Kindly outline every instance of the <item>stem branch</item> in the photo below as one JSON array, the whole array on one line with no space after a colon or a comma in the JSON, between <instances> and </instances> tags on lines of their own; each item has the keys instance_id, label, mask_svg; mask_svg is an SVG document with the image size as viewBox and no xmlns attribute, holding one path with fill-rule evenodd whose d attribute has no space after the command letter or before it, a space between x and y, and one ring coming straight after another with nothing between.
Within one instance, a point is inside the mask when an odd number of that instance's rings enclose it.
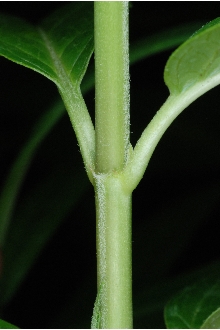
<instances>
[{"instance_id":1,"label":"stem branch","mask_svg":"<svg viewBox=\"0 0 220 330\"><path fill-rule=\"evenodd\" d=\"M123 172L124 180L126 183L128 191L132 191L135 189L142 178L146 169L150 159L158 143L163 135L167 129L179 114L185 109L193 102L202 95L219 84L220 78L220 74L219 74L209 79L204 83L204 81L199 82L189 89L188 90L177 95L170 95L166 101L159 110L143 132L135 147L131 158Z\"/></svg>"}]
</instances>

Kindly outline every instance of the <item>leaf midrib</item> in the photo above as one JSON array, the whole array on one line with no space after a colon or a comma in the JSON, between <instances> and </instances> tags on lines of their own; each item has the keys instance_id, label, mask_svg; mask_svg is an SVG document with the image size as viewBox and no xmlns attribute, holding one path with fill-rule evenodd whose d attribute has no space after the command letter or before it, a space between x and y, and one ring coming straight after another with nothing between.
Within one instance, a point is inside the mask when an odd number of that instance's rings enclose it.
<instances>
[{"instance_id":1,"label":"leaf midrib","mask_svg":"<svg viewBox=\"0 0 220 330\"><path fill-rule=\"evenodd\" d=\"M42 28L38 28L39 33L41 37L50 56L53 66L54 71L58 79L56 79L55 83L56 83L60 90L68 90L72 87L73 83L69 78L69 77L66 72L63 64L56 52L51 41L49 39L46 33Z\"/></svg>"}]
</instances>

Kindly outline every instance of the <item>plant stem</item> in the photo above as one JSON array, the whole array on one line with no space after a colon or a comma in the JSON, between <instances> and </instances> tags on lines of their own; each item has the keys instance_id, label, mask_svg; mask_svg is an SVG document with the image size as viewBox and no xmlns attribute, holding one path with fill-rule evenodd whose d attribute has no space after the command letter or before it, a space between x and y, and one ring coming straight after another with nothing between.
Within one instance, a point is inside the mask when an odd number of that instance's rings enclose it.
<instances>
[{"instance_id":1,"label":"plant stem","mask_svg":"<svg viewBox=\"0 0 220 330\"><path fill-rule=\"evenodd\" d=\"M129 144L129 66L128 43L128 2L97 1L95 4L95 78L96 100L96 112L95 116L96 130L96 172L101 173L105 173L122 170L126 162L127 153Z\"/></svg>"},{"instance_id":2,"label":"plant stem","mask_svg":"<svg viewBox=\"0 0 220 330\"><path fill-rule=\"evenodd\" d=\"M192 103L202 95L219 84L220 78L220 74L219 74L209 79L204 83L204 81L200 81L192 87L187 90L186 91L176 95L170 95L155 115L151 121L144 130L133 151L131 159L123 172L124 180L127 186L127 189L132 191L136 188L143 176L148 164L151 157L158 143L163 135L171 124L183 110L184 110Z\"/></svg>"},{"instance_id":3,"label":"plant stem","mask_svg":"<svg viewBox=\"0 0 220 330\"><path fill-rule=\"evenodd\" d=\"M128 31L128 2L102 2L95 2L95 59L96 71L95 75L96 83L96 114L95 119L96 123L96 173L94 174L95 182L97 225L97 266L99 298L98 304L99 310L94 318L100 320L97 327L104 328L132 328L132 292L131 269L131 192L127 191L122 175L122 171L126 164L129 145L129 110Z\"/></svg>"},{"instance_id":4,"label":"plant stem","mask_svg":"<svg viewBox=\"0 0 220 330\"><path fill-rule=\"evenodd\" d=\"M116 328L120 329L127 328L132 328L132 285L131 252L131 194L126 191L120 176L116 175L99 175L96 179L96 198L97 220L97 259L98 281L98 289L101 288L100 295L100 311L101 317L100 328Z\"/></svg>"}]
</instances>

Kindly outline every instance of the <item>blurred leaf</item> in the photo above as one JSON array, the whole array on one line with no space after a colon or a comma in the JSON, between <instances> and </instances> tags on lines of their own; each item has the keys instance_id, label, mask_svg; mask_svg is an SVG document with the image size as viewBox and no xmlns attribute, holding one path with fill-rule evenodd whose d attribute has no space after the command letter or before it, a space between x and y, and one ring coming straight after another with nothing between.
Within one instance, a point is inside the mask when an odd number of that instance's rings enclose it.
<instances>
[{"instance_id":1,"label":"blurred leaf","mask_svg":"<svg viewBox=\"0 0 220 330\"><path fill-rule=\"evenodd\" d=\"M219 47L220 41L220 24L218 19L215 19L212 24L208 23L207 27L203 27L198 33L196 33L190 38L173 53L166 64L164 75L164 80L170 91L170 94L177 95L185 91L194 86L198 83L204 81L204 85L212 84L211 88L215 86L219 83L220 79L219 75L220 71L220 52ZM210 88L207 88L208 91Z\"/></svg>"},{"instance_id":2,"label":"blurred leaf","mask_svg":"<svg viewBox=\"0 0 220 330\"><path fill-rule=\"evenodd\" d=\"M166 278L155 283L150 287L147 282L140 291L134 295L134 324L135 328L165 328L164 320L163 316L164 312L164 306L170 301L177 291L182 290L187 286L192 285L199 279L209 276L211 273L216 279L220 271L220 262L219 261L206 265L198 269L194 269L180 275L168 279Z\"/></svg>"},{"instance_id":3,"label":"blurred leaf","mask_svg":"<svg viewBox=\"0 0 220 330\"><path fill-rule=\"evenodd\" d=\"M16 200L25 176L32 160L34 154L39 145L54 126L60 118L62 114L62 110L64 109L63 103L59 101L46 112L35 125L33 129L32 134L18 156L16 160L13 164L1 193L0 198L0 220L1 218L0 227L0 245L3 246L8 227L9 226Z\"/></svg>"},{"instance_id":4,"label":"blurred leaf","mask_svg":"<svg viewBox=\"0 0 220 330\"><path fill-rule=\"evenodd\" d=\"M19 329L19 328L13 325L12 324L0 319L0 329Z\"/></svg>"},{"instance_id":5,"label":"blurred leaf","mask_svg":"<svg viewBox=\"0 0 220 330\"><path fill-rule=\"evenodd\" d=\"M133 273L137 279L137 283L141 283L145 280L149 284L160 278L169 274L171 268L178 257L187 247L195 232L202 223L208 219L214 207L219 204L220 193L218 184L213 184L203 187L195 187L195 189L190 188L181 196L174 196L166 205L155 212L147 221L143 219L139 228L133 235L134 244L133 249L134 258L133 263L134 269ZM136 253L136 249L142 253Z\"/></svg>"},{"instance_id":6,"label":"blurred leaf","mask_svg":"<svg viewBox=\"0 0 220 330\"><path fill-rule=\"evenodd\" d=\"M193 285L186 287L173 298L170 300L165 309L165 320L167 328L174 329L193 329L200 328L204 322L220 305L220 283L219 274L215 275L211 273L202 279L197 280L197 282Z\"/></svg>"},{"instance_id":7,"label":"blurred leaf","mask_svg":"<svg viewBox=\"0 0 220 330\"><path fill-rule=\"evenodd\" d=\"M156 54L173 48L179 45L183 42L187 40L202 24L201 22L194 22L186 24L179 26L170 28L154 34L143 39L131 45L130 50L130 62L131 64L136 62L149 56L155 55Z\"/></svg>"},{"instance_id":8,"label":"blurred leaf","mask_svg":"<svg viewBox=\"0 0 220 330\"><path fill-rule=\"evenodd\" d=\"M53 168L49 177L45 180L43 186L41 182L21 201L15 215L6 240L3 252L4 260L3 272L0 283L0 305L4 306L11 298L38 256L61 222L70 211L77 203L88 186L88 182L83 167L78 169L70 168L65 164L64 168L59 167L54 172Z\"/></svg>"}]
</instances>

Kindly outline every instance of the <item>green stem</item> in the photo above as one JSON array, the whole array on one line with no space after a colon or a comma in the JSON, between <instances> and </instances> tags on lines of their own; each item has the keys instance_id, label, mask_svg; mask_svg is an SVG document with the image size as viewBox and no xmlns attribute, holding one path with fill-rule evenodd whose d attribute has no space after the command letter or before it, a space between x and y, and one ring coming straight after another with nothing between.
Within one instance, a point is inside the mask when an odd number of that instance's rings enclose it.
<instances>
[{"instance_id":1,"label":"green stem","mask_svg":"<svg viewBox=\"0 0 220 330\"><path fill-rule=\"evenodd\" d=\"M39 32L44 42L52 61L54 65L54 69L57 75L58 79L57 85L62 98L66 107L68 113L79 144L86 171L90 181L93 185L93 177L94 165L95 143L95 136L94 127L90 115L88 111L84 100L81 93L79 82L74 83L69 76L61 59L57 53L56 49L47 34L43 29L39 28Z\"/></svg>"},{"instance_id":2,"label":"green stem","mask_svg":"<svg viewBox=\"0 0 220 330\"><path fill-rule=\"evenodd\" d=\"M93 180L94 164L95 142L95 134L94 127L87 109L86 105L79 88L75 92L71 85L66 84L65 88L59 88L59 90L65 105L75 132L82 156L87 174L89 179L92 184L94 184Z\"/></svg>"},{"instance_id":3,"label":"green stem","mask_svg":"<svg viewBox=\"0 0 220 330\"><path fill-rule=\"evenodd\" d=\"M131 194L125 190L121 176L117 175L99 175L96 179L96 198L97 220L97 258L98 280L98 288L101 288L100 295L100 328L116 328L120 329L127 328L132 328L132 282L131 251Z\"/></svg>"},{"instance_id":4,"label":"green stem","mask_svg":"<svg viewBox=\"0 0 220 330\"><path fill-rule=\"evenodd\" d=\"M129 191L133 191L135 189L142 178L146 169L150 159L158 143L163 135L167 129L179 114L185 109L193 102L208 91L218 85L220 80L220 74L208 79L204 84L204 80L199 82L189 89L177 95L170 95L166 101L159 110L143 132L134 149L131 157L126 167L123 172L123 177Z\"/></svg>"},{"instance_id":5,"label":"green stem","mask_svg":"<svg viewBox=\"0 0 220 330\"><path fill-rule=\"evenodd\" d=\"M129 150L129 75L128 42L128 2L102 2L95 2L95 59L96 71L95 75L96 83L96 114L95 118L96 128L96 168L94 176L95 186L97 221L97 263L98 285L99 292L93 316L93 326L103 328L132 328L132 296L131 265L131 192L126 190L122 172L127 162Z\"/></svg>"},{"instance_id":6,"label":"green stem","mask_svg":"<svg viewBox=\"0 0 220 330\"><path fill-rule=\"evenodd\" d=\"M128 44L128 2L97 1L95 4L95 84L96 94L96 112L95 116L96 130L96 172L101 173L107 173L113 170L118 171L122 170L126 162L129 143L129 67Z\"/></svg>"}]
</instances>

